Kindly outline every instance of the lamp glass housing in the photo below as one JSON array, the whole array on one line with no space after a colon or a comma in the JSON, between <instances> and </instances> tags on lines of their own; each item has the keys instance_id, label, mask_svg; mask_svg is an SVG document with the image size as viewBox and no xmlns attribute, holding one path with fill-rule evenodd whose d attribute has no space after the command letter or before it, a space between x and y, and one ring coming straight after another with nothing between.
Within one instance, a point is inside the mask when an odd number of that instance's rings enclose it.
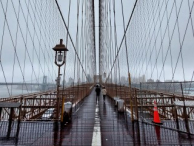
<instances>
[{"instance_id":1,"label":"lamp glass housing","mask_svg":"<svg viewBox=\"0 0 194 146\"><path fill-rule=\"evenodd\" d=\"M57 59L58 57L58 61L61 62L63 61L63 54L59 53Z\"/></svg>"}]
</instances>

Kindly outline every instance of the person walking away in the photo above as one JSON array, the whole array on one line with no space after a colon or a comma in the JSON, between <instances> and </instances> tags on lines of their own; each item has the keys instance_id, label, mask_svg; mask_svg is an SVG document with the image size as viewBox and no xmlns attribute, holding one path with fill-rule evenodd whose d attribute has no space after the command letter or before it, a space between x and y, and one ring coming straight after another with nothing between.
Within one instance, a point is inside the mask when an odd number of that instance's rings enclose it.
<instances>
[{"instance_id":1,"label":"person walking away","mask_svg":"<svg viewBox=\"0 0 194 146\"><path fill-rule=\"evenodd\" d=\"M107 93L107 91L105 87L104 86L102 90L103 98L104 103L105 102L105 98Z\"/></svg>"},{"instance_id":2,"label":"person walking away","mask_svg":"<svg viewBox=\"0 0 194 146\"><path fill-rule=\"evenodd\" d=\"M99 98L101 90L99 86L97 86L95 90L96 94L96 103L98 99L99 102Z\"/></svg>"}]
</instances>

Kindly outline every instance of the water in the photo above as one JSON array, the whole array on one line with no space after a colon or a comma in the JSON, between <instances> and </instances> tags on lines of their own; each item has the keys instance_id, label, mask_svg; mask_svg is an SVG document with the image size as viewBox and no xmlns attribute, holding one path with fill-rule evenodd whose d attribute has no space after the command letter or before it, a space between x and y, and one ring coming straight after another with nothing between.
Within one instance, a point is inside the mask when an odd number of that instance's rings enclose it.
<instances>
[{"instance_id":1,"label":"water","mask_svg":"<svg viewBox=\"0 0 194 146\"><path fill-rule=\"evenodd\" d=\"M36 92L38 92L38 90L27 90L29 91L20 89L12 88L11 90L11 87L7 87L9 88L7 89L8 88L4 86L0 86L0 98L6 98L7 97L20 95L25 94ZM9 92L8 90L9 89Z\"/></svg>"},{"instance_id":2,"label":"water","mask_svg":"<svg viewBox=\"0 0 194 146\"><path fill-rule=\"evenodd\" d=\"M190 91L184 91L184 95L190 96L194 96L194 91L192 90Z\"/></svg>"}]
</instances>

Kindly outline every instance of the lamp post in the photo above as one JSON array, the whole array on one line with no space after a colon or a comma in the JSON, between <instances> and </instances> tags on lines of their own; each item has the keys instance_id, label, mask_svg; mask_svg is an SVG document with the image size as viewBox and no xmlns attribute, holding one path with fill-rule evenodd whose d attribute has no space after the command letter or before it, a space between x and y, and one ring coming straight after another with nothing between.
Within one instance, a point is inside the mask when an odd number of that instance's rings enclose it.
<instances>
[{"instance_id":1,"label":"lamp post","mask_svg":"<svg viewBox=\"0 0 194 146\"><path fill-rule=\"evenodd\" d=\"M57 120L59 116L59 95L60 79L60 67L66 63L66 54L68 50L64 44L63 43L63 39L60 39L60 44L57 44L53 49L55 52L55 63L58 67L58 71L57 84L57 97L56 110L55 119L57 124Z\"/></svg>"}]
</instances>

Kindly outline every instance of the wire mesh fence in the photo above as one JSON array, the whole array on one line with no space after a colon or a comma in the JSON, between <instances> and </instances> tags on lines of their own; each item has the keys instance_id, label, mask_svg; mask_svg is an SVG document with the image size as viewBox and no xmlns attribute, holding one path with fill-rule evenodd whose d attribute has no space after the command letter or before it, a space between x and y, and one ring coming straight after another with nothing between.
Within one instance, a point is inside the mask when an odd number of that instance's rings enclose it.
<instances>
[{"instance_id":1,"label":"wire mesh fence","mask_svg":"<svg viewBox=\"0 0 194 146\"><path fill-rule=\"evenodd\" d=\"M31 121L43 121L60 120L60 117L55 118L57 102L57 98L59 99L60 113L62 112L62 102L64 98L64 103L69 103L69 101L72 105L73 110L77 110L77 109L79 105L86 96L91 92L92 88L92 84L84 84L82 85L67 88L64 90L61 89L59 92L59 97L57 97L57 93L55 90L53 91L42 92L34 94L28 94L20 96L18 96L10 98L1 98L0 101L2 103L21 103L21 108L18 108L14 109L14 113L12 117L12 120ZM0 117L0 121L8 121L10 116L10 108L4 107L6 108L0 108L2 109L0 112L1 113ZM20 116L19 114L20 111Z\"/></svg>"},{"instance_id":2,"label":"wire mesh fence","mask_svg":"<svg viewBox=\"0 0 194 146\"><path fill-rule=\"evenodd\" d=\"M167 124L164 124L164 127L171 128L169 129L179 130L186 133L192 133L193 135L192 126L193 118L194 114L193 110L194 106L193 105L194 101L192 93L192 90L193 82L160 82L154 83L148 82L150 83L141 83L140 89L145 93L143 95L142 92L139 96L140 100L140 116L142 120L148 122L152 123L155 117L153 106L154 101L157 105L157 112L159 113L160 117L164 122L165 123L165 120L171 120L171 125ZM148 106L152 105L151 107Z\"/></svg>"}]
</instances>

